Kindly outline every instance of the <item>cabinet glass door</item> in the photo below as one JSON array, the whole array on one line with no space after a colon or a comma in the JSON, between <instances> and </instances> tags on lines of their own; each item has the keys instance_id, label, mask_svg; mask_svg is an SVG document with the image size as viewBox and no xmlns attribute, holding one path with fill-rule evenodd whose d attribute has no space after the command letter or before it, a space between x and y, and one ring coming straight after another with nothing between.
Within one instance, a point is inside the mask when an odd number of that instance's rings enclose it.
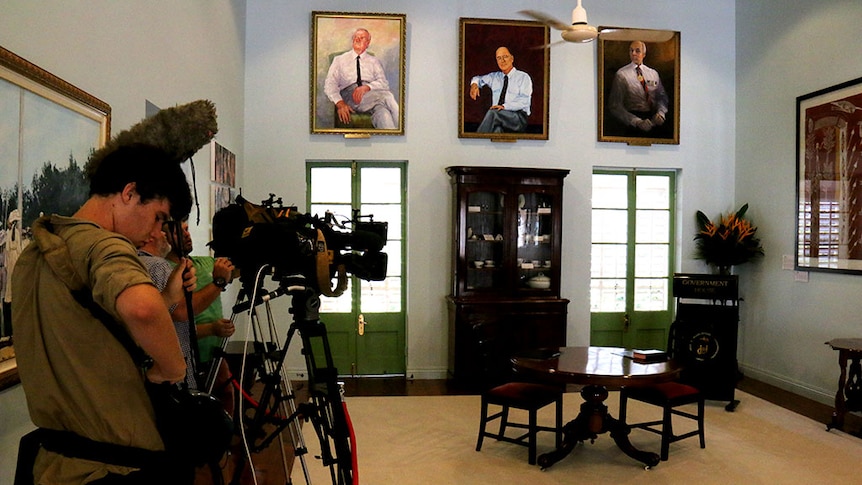
<instances>
[{"instance_id":1,"label":"cabinet glass door","mask_svg":"<svg viewBox=\"0 0 862 485\"><path fill-rule=\"evenodd\" d=\"M517 194L517 241L516 260L520 287L539 290L550 290L552 284L551 277L552 262L553 220L552 207L554 206L552 198L549 194L534 192L525 192Z\"/></svg>"},{"instance_id":2,"label":"cabinet glass door","mask_svg":"<svg viewBox=\"0 0 862 485\"><path fill-rule=\"evenodd\" d=\"M504 217L505 197L502 192L488 191L469 192L467 200L465 251L467 270L466 289L471 290L498 289L506 287L504 268Z\"/></svg>"}]
</instances>

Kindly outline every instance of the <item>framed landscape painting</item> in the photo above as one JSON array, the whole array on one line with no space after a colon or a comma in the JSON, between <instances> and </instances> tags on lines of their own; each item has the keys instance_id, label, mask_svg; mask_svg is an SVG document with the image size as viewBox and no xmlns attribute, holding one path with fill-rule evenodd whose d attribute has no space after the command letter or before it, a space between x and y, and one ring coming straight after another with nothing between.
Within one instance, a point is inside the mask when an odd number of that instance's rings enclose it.
<instances>
[{"instance_id":1,"label":"framed landscape painting","mask_svg":"<svg viewBox=\"0 0 862 485\"><path fill-rule=\"evenodd\" d=\"M104 102L0 46L0 218L0 259L5 262L0 273L0 294L4 295L0 337L12 336L14 330L7 291L17 254L29 243L32 223L42 214L72 215L88 197L89 187L84 169L90 154L105 144L110 135L110 106ZM16 382L17 367L7 361L0 362L0 383Z\"/></svg>"}]
</instances>

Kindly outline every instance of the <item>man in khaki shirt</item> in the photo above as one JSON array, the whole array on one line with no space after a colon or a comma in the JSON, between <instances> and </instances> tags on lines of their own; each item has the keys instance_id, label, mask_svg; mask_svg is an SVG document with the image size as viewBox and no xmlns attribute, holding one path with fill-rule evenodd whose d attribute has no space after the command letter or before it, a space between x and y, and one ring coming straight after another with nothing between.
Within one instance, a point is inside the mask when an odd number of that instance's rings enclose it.
<instances>
[{"instance_id":1,"label":"man in khaki shirt","mask_svg":"<svg viewBox=\"0 0 862 485\"><path fill-rule=\"evenodd\" d=\"M44 216L33 224L33 242L21 253L13 277L15 340L19 371L32 422L53 439L43 439L32 469L34 484L120 483L192 483L193 469L182 467L149 466L150 461L135 462L127 457L156 456L164 449L144 382L178 382L185 376L185 364L167 306L182 299L183 287L194 288L194 272L182 272L191 265L185 260L172 275L167 293L159 294L135 250L160 233L164 220L186 216L191 206L190 188L178 163L162 150L144 144L120 147L108 155L95 167L89 167L90 197L72 217ZM152 366L144 371L107 327L111 325L126 333L152 360ZM18 467L17 474L29 472Z\"/></svg>"}]
</instances>

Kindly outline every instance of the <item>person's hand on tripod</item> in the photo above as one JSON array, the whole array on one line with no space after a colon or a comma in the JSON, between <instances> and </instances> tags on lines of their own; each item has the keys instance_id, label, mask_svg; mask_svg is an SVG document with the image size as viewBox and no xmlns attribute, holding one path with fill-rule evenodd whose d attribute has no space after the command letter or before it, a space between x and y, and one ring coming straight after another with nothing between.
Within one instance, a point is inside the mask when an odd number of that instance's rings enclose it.
<instances>
[{"instance_id":1,"label":"person's hand on tripod","mask_svg":"<svg viewBox=\"0 0 862 485\"><path fill-rule=\"evenodd\" d=\"M235 327L234 322L229 319L222 318L212 322L212 334L218 337L223 338L227 338L232 336L235 332Z\"/></svg>"}]
</instances>

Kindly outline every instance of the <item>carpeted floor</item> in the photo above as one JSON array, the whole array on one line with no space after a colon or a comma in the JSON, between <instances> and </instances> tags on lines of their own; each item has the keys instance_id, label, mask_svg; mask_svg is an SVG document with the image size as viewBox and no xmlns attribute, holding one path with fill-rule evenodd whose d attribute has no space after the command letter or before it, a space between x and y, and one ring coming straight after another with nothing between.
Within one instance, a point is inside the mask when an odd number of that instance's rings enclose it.
<instances>
[{"instance_id":1,"label":"carpeted floor","mask_svg":"<svg viewBox=\"0 0 862 485\"><path fill-rule=\"evenodd\" d=\"M855 483L859 480L857 464L862 452L862 440L837 431L827 432L822 424L737 390L740 403L735 412L724 411L725 402L708 402L706 412L706 449L700 449L696 437L671 444L670 459L649 470L622 453L607 434L599 436L595 443L579 445L570 455L547 470L527 465L527 448L486 439L481 452L475 452L478 424L479 396L427 396L355 397L346 399L357 437L359 483L364 485L457 484L473 485L602 483L625 484L784 484ZM312 484L331 483L327 469L315 458L317 441L309 428L305 428L309 452L305 457ZM630 400L629 422L660 418L660 409ZM638 448L659 452L659 436L642 430L632 430L631 440ZM565 415L570 419L576 415L582 398L576 392L565 395ZM539 454L553 449L553 436L546 432L539 435ZM618 394L613 391L606 402L612 415L618 416ZM293 468L292 484L307 483L298 461ZM693 427L693 421L681 419L674 424L677 433ZM551 408L546 408L539 421L552 422Z\"/></svg>"}]
</instances>

